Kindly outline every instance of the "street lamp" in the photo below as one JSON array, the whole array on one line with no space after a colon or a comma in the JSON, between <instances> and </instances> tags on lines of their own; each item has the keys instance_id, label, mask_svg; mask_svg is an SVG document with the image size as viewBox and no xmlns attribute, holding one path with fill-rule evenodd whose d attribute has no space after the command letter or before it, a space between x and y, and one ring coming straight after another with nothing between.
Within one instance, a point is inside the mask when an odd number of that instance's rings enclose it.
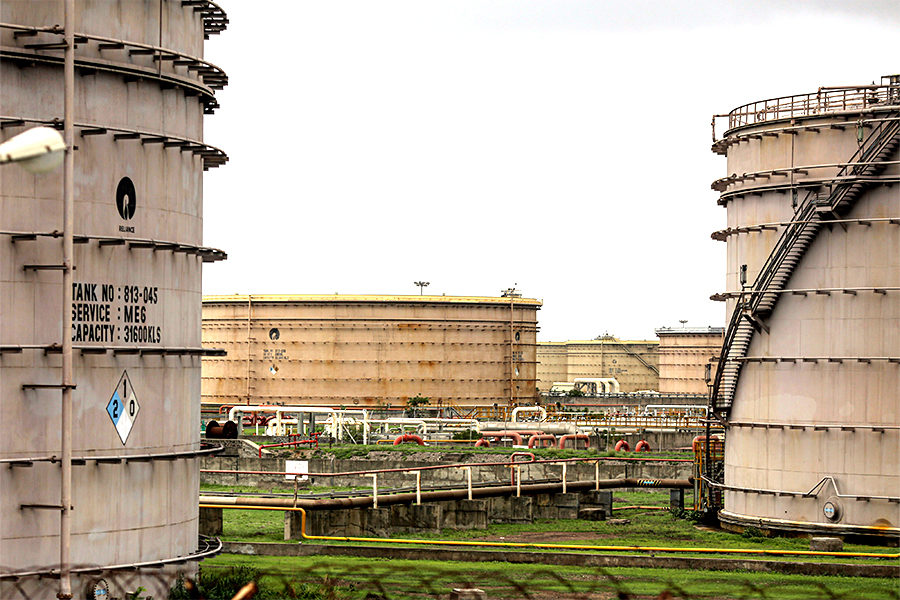
<instances>
[{"instance_id":1,"label":"street lamp","mask_svg":"<svg viewBox=\"0 0 900 600\"><path fill-rule=\"evenodd\" d=\"M72 306L72 254L73 234L72 229L73 185L71 152L66 152L67 146L65 139L57 130L50 127L40 126L25 131L0 144L0 164L16 163L27 171L37 174L52 171L65 162L64 187L63 249L65 268L63 277L62 340L63 362L62 366L61 449L60 574L59 591L56 598L72 599L69 559L71 484L71 413L73 380L72 371L71 313L67 308ZM66 110L67 116L65 120L66 138L72 140L71 112ZM68 40L73 29L71 22L67 19L66 35ZM67 110L72 94L67 85L66 90ZM67 49L67 63L71 60Z\"/></svg>"},{"instance_id":2,"label":"street lamp","mask_svg":"<svg viewBox=\"0 0 900 600\"><path fill-rule=\"evenodd\" d=\"M430 282L424 281L417 281L413 283L420 287L420 295L424 294L423 293L424 287L430 285Z\"/></svg>"},{"instance_id":3,"label":"street lamp","mask_svg":"<svg viewBox=\"0 0 900 600\"><path fill-rule=\"evenodd\" d=\"M26 170L32 173L42 173L51 171L59 167L62 163L65 155L64 151L66 147L63 137L57 130L50 127L41 126L30 129L13 137L0 145L0 164L17 163Z\"/></svg>"}]
</instances>

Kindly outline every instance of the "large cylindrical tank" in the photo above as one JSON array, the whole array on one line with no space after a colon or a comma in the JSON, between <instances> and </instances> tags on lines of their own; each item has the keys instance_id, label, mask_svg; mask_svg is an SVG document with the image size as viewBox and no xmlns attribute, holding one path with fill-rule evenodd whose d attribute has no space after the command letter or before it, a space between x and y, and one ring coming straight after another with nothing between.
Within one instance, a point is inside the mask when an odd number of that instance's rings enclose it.
<instances>
[{"instance_id":1,"label":"large cylindrical tank","mask_svg":"<svg viewBox=\"0 0 900 600\"><path fill-rule=\"evenodd\" d=\"M203 118L217 106L214 91L226 83L223 72L202 60L204 38L225 28L225 14L212 2L79 0L75 2L74 191L74 273L72 306L63 306L63 170L36 176L10 164L0 170L0 419L4 430L0 443L0 597L45 597L49 579L37 579L60 568L61 424L62 338L72 336L74 368L70 558L76 597L102 575L112 597L143 587L153 597L166 597L175 570L202 551L198 540L199 420L201 341L201 265L225 255L202 246L202 171L225 162L224 153L203 143ZM41 123L61 127L64 120L64 2L0 2L0 142ZM72 314L72 330L63 331L63 311Z\"/></svg>"},{"instance_id":2,"label":"large cylindrical tank","mask_svg":"<svg viewBox=\"0 0 900 600\"><path fill-rule=\"evenodd\" d=\"M900 77L884 77L880 85L820 89L809 94L760 101L732 110L724 136L713 144L713 151L727 157L727 176L713 183L727 212L727 228L712 235L727 242L727 292L718 296L726 302L729 327L711 401L727 424L721 521L731 526L841 535L900 536L900 292L900 83Z\"/></svg>"},{"instance_id":3,"label":"large cylindrical tank","mask_svg":"<svg viewBox=\"0 0 900 600\"><path fill-rule=\"evenodd\" d=\"M203 301L203 343L227 351L227 356L203 360L203 403L234 404L288 403L317 406L402 407L414 397L428 398L430 408L528 404L535 402L536 343L538 300L514 297L296 295L206 296Z\"/></svg>"}]
</instances>

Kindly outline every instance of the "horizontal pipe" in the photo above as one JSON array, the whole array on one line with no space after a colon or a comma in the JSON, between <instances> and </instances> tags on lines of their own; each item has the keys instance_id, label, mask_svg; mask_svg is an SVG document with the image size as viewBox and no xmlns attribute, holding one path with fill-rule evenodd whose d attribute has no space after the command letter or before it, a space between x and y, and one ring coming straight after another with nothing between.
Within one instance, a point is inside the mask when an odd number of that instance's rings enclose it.
<instances>
[{"instance_id":1,"label":"horizontal pipe","mask_svg":"<svg viewBox=\"0 0 900 600\"><path fill-rule=\"evenodd\" d=\"M606 457L576 458L548 460L534 460L531 452L517 452L510 456L531 456L533 460L523 461L516 461L480 463L422 466L414 469L401 468L329 473L302 473L279 471L222 470L210 469L201 469L200 473L262 475L306 475L312 477L332 477L362 475L377 473L402 472L413 470L433 470L466 467L510 466L528 464L553 464L573 462L583 462L587 463L604 461L625 462L670 462L693 463L693 459L684 459L641 457L618 457L614 456Z\"/></svg>"}]
</instances>

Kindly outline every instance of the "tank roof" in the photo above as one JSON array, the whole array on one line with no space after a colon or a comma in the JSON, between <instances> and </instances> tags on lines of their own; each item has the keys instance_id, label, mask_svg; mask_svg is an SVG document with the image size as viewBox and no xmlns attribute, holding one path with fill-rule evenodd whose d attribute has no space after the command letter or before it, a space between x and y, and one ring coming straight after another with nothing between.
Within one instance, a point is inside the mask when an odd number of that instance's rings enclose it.
<instances>
[{"instance_id":1,"label":"tank roof","mask_svg":"<svg viewBox=\"0 0 900 600\"><path fill-rule=\"evenodd\" d=\"M203 297L203 304L245 304L249 302L272 303L301 303L305 302L336 303L388 303L393 302L416 303L447 303L508 305L512 302L517 305L531 305L539 308L543 305L541 300L517 297L438 296L434 295L352 295L332 294L244 295L211 295Z\"/></svg>"},{"instance_id":2,"label":"tank roof","mask_svg":"<svg viewBox=\"0 0 900 600\"><path fill-rule=\"evenodd\" d=\"M723 335L725 330L724 327L707 326L709 327L663 327L655 329L656 336L669 335L684 335L689 334L698 335Z\"/></svg>"},{"instance_id":3,"label":"tank roof","mask_svg":"<svg viewBox=\"0 0 900 600\"><path fill-rule=\"evenodd\" d=\"M578 340L571 340L560 342L538 342L538 345L545 346L550 346L555 345L560 346L572 344L598 345L607 344L613 344L617 345L626 344L659 344L659 340L623 340L611 337L606 339Z\"/></svg>"}]
</instances>

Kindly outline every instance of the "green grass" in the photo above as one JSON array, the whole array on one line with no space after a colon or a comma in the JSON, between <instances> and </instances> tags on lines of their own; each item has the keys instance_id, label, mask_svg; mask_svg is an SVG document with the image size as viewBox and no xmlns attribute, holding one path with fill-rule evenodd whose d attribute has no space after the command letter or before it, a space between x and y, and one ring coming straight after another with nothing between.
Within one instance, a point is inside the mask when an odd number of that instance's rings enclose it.
<instances>
[{"instance_id":1,"label":"green grass","mask_svg":"<svg viewBox=\"0 0 900 600\"><path fill-rule=\"evenodd\" d=\"M665 569L627 568L567 567L482 562L468 563L369 559L342 557L254 557L223 555L205 561L201 567L204 571L250 565L264 574L258 582L262 589L281 587L286 580L307 582L327 591L324 597L362 599L370 593L390 598L445 598L454 587L477 587L485 591L490 599L510 598L558 599L563 598L629 598L633 600L655 599L664 591L669 591L674 598L712 599L739 598L797 599L842 598L857 600L882 599L897 599L900 595L897 581L884 579ZM327 595L330 588L338 592L333 596Z\"/></svg>"},{"instance_id":2,"label":"green grass","mask_svg":"<svg viewBox=\"0 0 900 600\"><path fill-rule=\"evenodd\" d=\"M439 534L421 533L404 533L393 537L426 541L434 540L509 542L524 534L541 534L547 536L559 533L567 534L561 543L596 546L633 546L689 548L756 549L803 551L810 549L808 538L756 537L697 527L695 523L685 518L678 518L668 511L655 511L640 509L614 510L613 519L628 519L630 523L618 524L606 521L564 520L538 520L529 524L492 524L483 530L443 530ZM284 513L280 511L261 511L228 509L224 511L224 540L251 542L284 542ZM617 490L614 494L614 507L632 505L666 506L668 502L668 491L644 490L629 492ZM848 561L881 564L899 564L898 559L783 556L779 560L827 562L843 562ZM846 543L843 550L847 552L871 552L897 555L897 549ZM738 558L738 555L687 553L670 555ZM310 540L303 543L354 543ZM752 554L745 558L762 558L763 555Z\"/></svg>"}]
</instances>

